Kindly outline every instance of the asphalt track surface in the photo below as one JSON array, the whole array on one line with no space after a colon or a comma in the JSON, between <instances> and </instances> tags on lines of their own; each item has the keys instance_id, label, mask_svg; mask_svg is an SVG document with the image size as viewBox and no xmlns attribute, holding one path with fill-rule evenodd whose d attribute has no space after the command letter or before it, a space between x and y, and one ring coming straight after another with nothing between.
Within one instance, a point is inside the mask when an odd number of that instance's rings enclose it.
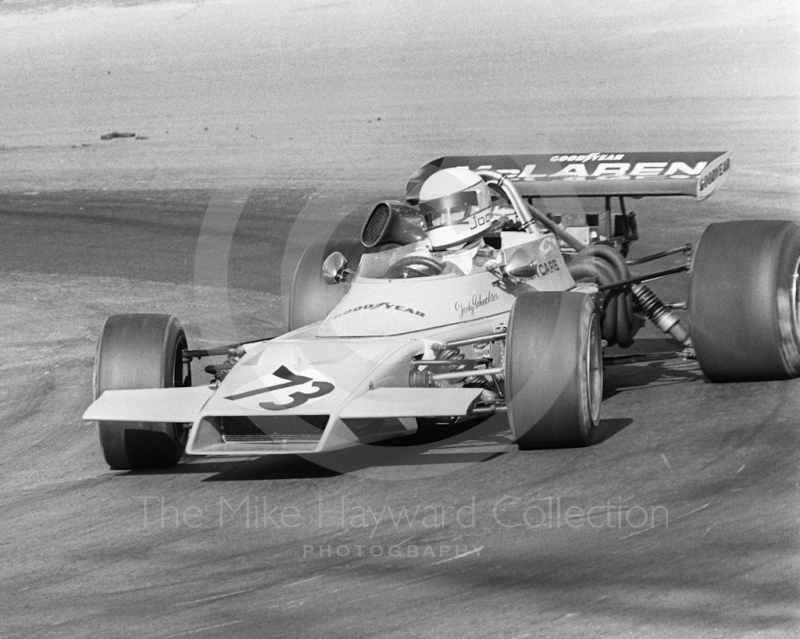
<instances>
[{"instance_id":1,"label":"asphalt track surface","mask_svg":"<svg viewBox=\"0 0 800 639\"><path fill-rule=\"evenodd\" d=\"M165 176L147 189L140 151L120 151L120 166L108 164L106 191L102 187L102 162L82 158L58 170L63 154L76 153L57 140L44 148L20 144L1 153L9 178L0 195L1 335L3 350L0 414L3 436L0 458L0 634L5 637L214 637L281 637L796 636L798 629L798 547L800 381L723 385L705 383L697 364L669 356L606 367L601 442L586 449L520 453L501 418L471 430L424 434L394 446L368 447L359 454L319 458L279 457L213 461L188 458L173 470L113 472L104 464L94 430L79 419L91 399L91 370L95 343L105 316L116 312L171 312L182 318L193 344L262 337L283 330L286 277L302 245L316 236L347 235L355 231L371 198L401 195L408 166L429 160L454 141L433 131L422 152L403 137L396 175L382 158L374 180L344 182L323 150L319 180L300 179L271 164L267 181L224 167L216 175L204 142L196 144L197 156L170 159ZM742 149L724 190L707 203L646 200L636 203L642 234L635 256L697 240L709 222L747 217L798 219L796 98L728 100L729 111L712 125L713 102L694 102L709 123L703 147ZM688 123L669 147L660 118L633 113L622 134L648 144L647 130L666 148L688 148L696 132ZM650 326L632 352L674 354L676 347ZM653 285L667 302L684 299L686 278L679 276ZM369 175L362 148L338 148L360 175ZM54 188L35 188L34 155L46 166ZM543 115L543 137L577 139ZM359 129L342 116L339 126L357 137ZM82 166L91 175L83 186L74 176Z\"/></svg>"}]
</instances>

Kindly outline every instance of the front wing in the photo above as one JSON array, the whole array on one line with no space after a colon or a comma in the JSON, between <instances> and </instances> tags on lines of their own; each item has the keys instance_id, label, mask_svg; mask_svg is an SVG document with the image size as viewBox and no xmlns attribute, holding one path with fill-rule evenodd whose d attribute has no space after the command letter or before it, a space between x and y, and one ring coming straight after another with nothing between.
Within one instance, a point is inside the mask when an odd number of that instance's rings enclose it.
<instances>
[{"instance_id":1,"label":"front wing","mask_svg":"<svg viewBox=\"0 0 800 639\"><path fill-rule=\"evenodd\" d=\"M208 386L185 388L152 389L107 391L87 409L82 418L95 421L191 423L192 427L186 449L187 453L198 455L253 455L305 453L329 451L357 444L381 441L417 431L415 418L463 417L472 415L474 406L481 393L481 389L463 388L414 388L380 387L351 398L328 413L316 411L312 414L285 411L281 414L235 410L225 414L205 410L216 390Z\"/></svg>"}]
</instances>

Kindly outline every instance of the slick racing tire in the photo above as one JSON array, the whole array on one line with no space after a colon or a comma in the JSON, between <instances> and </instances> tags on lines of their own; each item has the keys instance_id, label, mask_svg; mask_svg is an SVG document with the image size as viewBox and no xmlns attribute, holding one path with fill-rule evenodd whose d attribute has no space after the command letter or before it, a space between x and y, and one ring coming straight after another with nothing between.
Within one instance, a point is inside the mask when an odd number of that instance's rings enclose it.
<instances>
[{"instance_id":1,"label":"slick racing tire","mask_svg":"<svg viewBox=\"0 0 800 639\"><path fill-rule=\"evenodd\" d=\"M322 266L325 259L334 252L339 251L345 256L349 270L355 270L361 257L366 250L359 240L338 239L320 242L310 245L303 254L295 270L290 295L288 325L290 331L323 320L341 300L348 288L347 283L327 284L322 275Z\"/></svg>"},{"instance_id":2,"label":"slick racing tire","mask_svg":"<svg viewBox=\"0 0 800 639\"><path fill-rule=\"evenodd\" d=\"M601 328L597 308L589 296L570 292L529 292L519 296L511 309L506 340L505 363L508 420L513 434L521 450L580 447L591 443L600 418L603 382Z\"/></svg>"},{"instance_id":3,"label":"slick racing tire","mask_svg":"<svg viewBox=\"0 0 800 639\"><path fill-rule=\"evenodd\" d=\"M97 349L94 368L93 389L95 401L106 390L165 388L191 385L188 365L183 365L182 354L187 348L186 334L174 316L157 314L125 314L111 316L106 320ZM188 431L183 424L143 422L98 421L98 429L101 446L107 463L114 469L132 469L166 467L177 464L184 452Z\"/></svg>"},{"instance_id":4,"label":"slick racing tire","mask_svg":"<svg viewBox=\"0 0 800 639\"><path fill-rule=\"evenodd\" d=\"M700 367L708 380L714 382L758 381L793 378L800 374L800 227L792 222L760 220L718 223L710 225L703 234L694 256L691 270L688 306L691 320L691 337Z\"/></svg>"}]
</instances>

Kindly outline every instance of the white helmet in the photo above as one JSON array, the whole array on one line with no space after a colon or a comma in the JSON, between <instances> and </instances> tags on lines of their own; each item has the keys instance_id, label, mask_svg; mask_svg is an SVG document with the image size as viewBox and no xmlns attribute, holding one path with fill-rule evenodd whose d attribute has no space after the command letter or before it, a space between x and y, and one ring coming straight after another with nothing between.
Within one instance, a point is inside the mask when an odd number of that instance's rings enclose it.
<instances>
[{"instance_id":1,"label":"white helmet","mask_svg":"<svg viewBox=\"0 0 800 639\"><path fill-rule=\"evenodd\" d=\"M491 207L491 195L488 187L479 175L465 167L455 167L438 171L425 180L421 188L419 196L419 207L423 222L423 227L433 250L440 250L469 242L489 230L492 222Z\"/></svg>"}]
</instances>

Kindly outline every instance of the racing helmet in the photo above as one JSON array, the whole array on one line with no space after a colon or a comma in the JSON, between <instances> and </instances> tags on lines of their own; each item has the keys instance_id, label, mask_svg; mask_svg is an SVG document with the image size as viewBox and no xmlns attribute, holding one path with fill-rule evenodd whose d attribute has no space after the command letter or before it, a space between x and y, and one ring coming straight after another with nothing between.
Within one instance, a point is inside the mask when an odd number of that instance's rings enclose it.
<instances>
[{"instance_id":1,"label":"racing helmet","mask_svg":"<svg viewBox=\"0 0 800 639\"><path fill-rule=\"evenodd\" d=\"M428 177L422 185L419 195L419 208L422 218L422 223L432 250L442 250L466 243L482 235L490 229L492 223L490 190L479 175L465 167L455 167L441 170Z\"/></svg>"}]
</instances>

